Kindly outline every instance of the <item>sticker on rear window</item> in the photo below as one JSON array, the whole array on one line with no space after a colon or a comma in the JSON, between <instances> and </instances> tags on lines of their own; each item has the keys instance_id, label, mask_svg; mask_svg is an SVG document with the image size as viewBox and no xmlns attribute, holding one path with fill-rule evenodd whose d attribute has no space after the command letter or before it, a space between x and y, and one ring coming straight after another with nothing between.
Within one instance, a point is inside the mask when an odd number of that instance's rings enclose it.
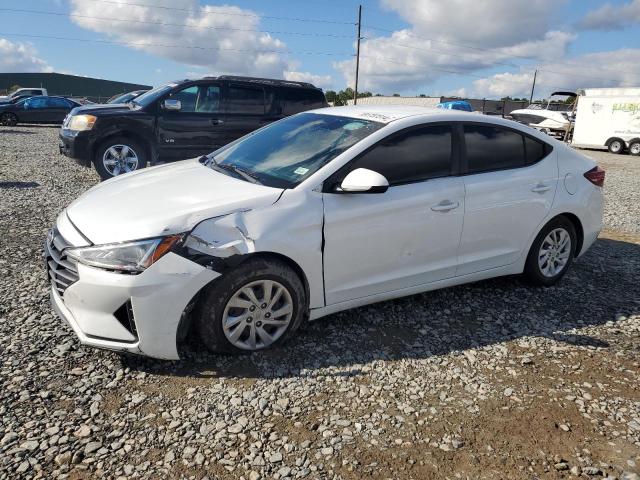
<instances>
[{"instance_id":1,"label":"sticker on rear window","mask_svg":"<svg viewBox=\"0 0 640 480\"><path fill-rule=\"evenodd\" d=\"M302 175L306 174L309 170L308 168L302 167L298 167L295 171L294 169L294 173L298 175Z\"/></svg>"}]
</instances>

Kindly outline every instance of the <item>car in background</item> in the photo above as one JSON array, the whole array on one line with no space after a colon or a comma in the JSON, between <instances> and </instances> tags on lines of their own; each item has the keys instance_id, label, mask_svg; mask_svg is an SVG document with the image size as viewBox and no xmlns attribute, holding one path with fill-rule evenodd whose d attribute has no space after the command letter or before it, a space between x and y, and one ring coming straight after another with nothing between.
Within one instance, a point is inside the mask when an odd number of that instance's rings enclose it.
<instances>
[{"instance_id":1,"label":"car in background","mask_svg":"<svg viewBox=\"0 0 640 480\"><path fill-rule=\"evenodd\" d=\"M115 95L108 99L106 103L109 104L123 104L127 103L143 94L149 90L137 90L131 92Z\"/></svg>"},{"instance_id":2,"label":"car in background","mask_svg":"<svg viewBox=\"0 0 640 480\"><path fill-rule=\"evenodd\" d=\"M20 88L16 90L7 96L0 96L0 102L8 102L18 97L37 96L48 96L47 88L40 88L30 87L28 88Z\"/></svg>"},{"instance_id":3,"label":"car in background","mask_svg":"<svg viewBox=\"0 0 640 480\"><path fill-rule=\"evenodd\" d=\"M455 100L457 101L452 101L440 103L436 105L436 108L463 111L470 112L474 111L470 103L466 101L460 100Z\"/></svg>"},{"instance_id":4,"label":"car in background","mask_svg":"<svg viewBox=\"0 0 640 480\"><path fill-rule=\"evenodd\" d=\"M174 82L160 86L143 94L126 104L110 104L81 107L72 111L65 121L60 132L60 152L87 167L93 165L103 180L155 164L186 159L209 153L267 124L299 112L328 106L323 91L309 83L248 77L221 76Z\"/></svg>"},{"instance_id":5,"label":"car in background","mask_svg":"<svg viewBox=\"0 0 640 480\"><path fill-rule=\"evenodd\" d=\"M0 125L11 126L21 123L36 123L61 124L70 111L75 108L81 106L76 102L63 97L51 96L36 96L22 99L15 103L0 104Z\"/></svg>"}]
</instances>

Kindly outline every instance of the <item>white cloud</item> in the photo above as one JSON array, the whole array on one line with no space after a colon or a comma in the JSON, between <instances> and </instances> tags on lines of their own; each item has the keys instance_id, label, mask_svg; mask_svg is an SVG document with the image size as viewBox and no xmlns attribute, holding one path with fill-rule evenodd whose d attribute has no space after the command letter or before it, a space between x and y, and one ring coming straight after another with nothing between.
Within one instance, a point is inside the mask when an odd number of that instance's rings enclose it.
<instances>
[{"instance_id":1,"label":"white cloud","mask_svg":"<svg viewBox=\"0 0 640 480\"><path fill-rule=\"evenodd\" d=\"M30 43L12 42L4 38L0 38L0 72L48 72L53 71L52 67L47 64L47 62L39 57L36 49Z\"/></svg>"},{"instance_id":2,"label":"white cloud","mask_svg":"<svg viewBox=\"0 0 640 480\"><path fill-rule=\"evenodd\" d=\"M575 90L580 88L599 87L632 87L640 84L640 49L622 49L620 50L594 53L542 64L536 82L536 98L545 97L555 90ZM496 97L509 96L529 96L533 77L533 68L513 73L501 73L477 80L473 84L473 94L479 96Z\"/></svg>"},{"instance_id":3,"label":"white cloud","mask_svg":"<svg viewBox=\"0 0 640 480\"><path fill-rule=\"evenodd\" d=\"M285 52L286 48L284 43L268 34L254 31L259 29L259 18L251 11L228 5L215 6L211 5L201 6L197 0L172 0L170 10L143 6L133 6L125 0L115 0L113 4L83 0L71 0L71 6L72 20L83 28L105 34L117 41L136 45L130 47L188 65L202 67L219 74L250 74L256 76L272 76L281 77L289 65ZM124 19L128 22L107 21L103 18Z\"/></svg>"},{"instance_id":4,"label":"white cloud","mask_svg":"<svg viewBox=\"0 0 640 480\"><path fill-rule=\"evenodd\" d=\"M550 61L563 57L568 46L575 38L575 34L551 29L555 8L566 0L512 0L487 0L473 2L466 0L423 0L419 1L399 0L381 0L384 7L397 13L410 24L409 28L396 31L387 36L375 36L376 30L365 33L366 39L361 43L360 89L384 93L404 91L428 91L428 85L441 77L454 74L473 75L486 68L518 68L525 59ZM334 67L342 73L349 85L354 85L355 69L355 59L335 63Z\"/></svg>"},{"instance_id":5,"label":"white cloud","mask_svg":"<svg viewBox=\"0 0 640 480\"><path fill-rule=\"evenodd\" d=\"M487 47L496 47L507 46L540 38L548 31L550 18L564 0L484 0L480 1L458 0L382 0L383 6L397 13L406 21L412 25L416 34L433 38L440 38Z\"/></svg>"},{"instance_id":6,"label":"white cloud","mask_svg":"<svg viewBox=\"0 0 640 480\"><path fill-rule=\"evenodd\" d=\"M313 74L309 72L291 71L284 71L284 79L292 81L307 82L311 83L317 87L324 88L330 88L332 85L332 77L329 75L319 75Z\"/></svg>"},{"instance_id":7,"label":"white cloud","mask_svg":"<svg viewBox=\"0 0 640 480\"><path fill-rule=\"evenodd\" d=\"M640 23L640 0L633 0L623 5L613 5L609 3L603 5L599 8L586 14L581 20L578 25L583 29L604 30L614 30L621 29L636 23Z\"/></svg>"}]
</instances>

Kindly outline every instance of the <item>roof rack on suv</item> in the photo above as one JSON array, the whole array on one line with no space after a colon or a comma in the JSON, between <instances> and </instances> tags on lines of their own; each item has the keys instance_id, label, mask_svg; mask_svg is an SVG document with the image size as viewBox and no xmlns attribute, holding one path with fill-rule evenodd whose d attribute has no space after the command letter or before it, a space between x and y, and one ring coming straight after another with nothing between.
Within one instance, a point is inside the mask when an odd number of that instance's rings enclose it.
<instances>
[{"instance_id":1,"label":"roof rack on suv","mask_svg":"<svg viewBox=\"0 0 640 480\"><path fill-rule=\"evenodd\" d=\"M319 88L308 82L302 82L277 79L250 77L227 75L223 75L216 77L204 77L207 78L216 78L222 80L239 81L253 83L258 83L271 85L278 86L287 86L309 88Z\"/></svg>"}]
</instances>

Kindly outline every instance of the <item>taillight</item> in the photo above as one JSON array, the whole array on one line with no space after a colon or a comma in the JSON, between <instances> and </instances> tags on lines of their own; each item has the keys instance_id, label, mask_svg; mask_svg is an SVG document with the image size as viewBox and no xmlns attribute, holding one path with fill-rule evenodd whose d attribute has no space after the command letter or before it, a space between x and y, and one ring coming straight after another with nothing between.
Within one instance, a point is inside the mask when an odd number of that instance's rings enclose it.
<instances>
[{"instance_id":1,"label":"taillight","mask_svg":"<svg viewBox=\"0 0 640 480\"><path fill-rule=\"evenodd\" d=\"M605 170L597 166L592 169L585 173L584 172L584 177L588 180L595 185L599 187L603 187L605 179Z\"/></svg>"}]
</instances>

